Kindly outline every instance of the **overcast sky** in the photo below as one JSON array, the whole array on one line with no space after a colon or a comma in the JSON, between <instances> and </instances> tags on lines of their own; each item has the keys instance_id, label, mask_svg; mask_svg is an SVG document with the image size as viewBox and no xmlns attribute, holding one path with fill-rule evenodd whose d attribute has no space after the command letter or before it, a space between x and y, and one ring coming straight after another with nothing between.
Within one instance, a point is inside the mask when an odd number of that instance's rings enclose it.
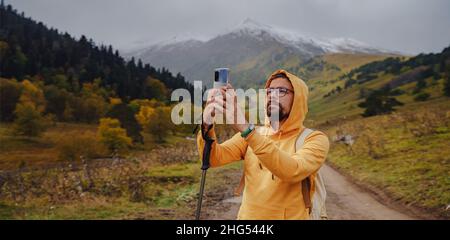
<instances>
[{"instance_id":1,"label":"overcast sky","mask_svg":"<svg viewBox=\"0 0 450 240\"><path fill-rule=\"evenodd\" d=\"M450 45L450 0L444 0L263 0L189 0L5 0L5 2L34 19L78 37L83 34L99 43L112 44L115 48L128 49L139 43L154 43L181 35L190 35L206 38L231 29L248 17L262 23L325 38L340 37L347 37L356 39L374 46L414 54L422 52L437 52Z\"/></svg>"}]
</instances>

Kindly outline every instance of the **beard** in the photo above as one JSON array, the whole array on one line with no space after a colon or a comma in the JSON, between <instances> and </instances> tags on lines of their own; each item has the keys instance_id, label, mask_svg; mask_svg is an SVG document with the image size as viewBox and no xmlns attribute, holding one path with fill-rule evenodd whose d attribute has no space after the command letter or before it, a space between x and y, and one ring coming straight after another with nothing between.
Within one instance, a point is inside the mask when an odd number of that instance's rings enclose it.
<instances>
[{"instance_id":1,"label":"beard","mask_svg":"<svg viewBox=\"0 0 450 240\"><path fill-rule=\"evenodd\" d=\"M275 104L268 103L266 106L266 113L269 118L271 121L280 122L286 119L289 115L289 113L286 113L285 109L283 107L280 103L273 103Z\"/></svg>"}]
</instances>

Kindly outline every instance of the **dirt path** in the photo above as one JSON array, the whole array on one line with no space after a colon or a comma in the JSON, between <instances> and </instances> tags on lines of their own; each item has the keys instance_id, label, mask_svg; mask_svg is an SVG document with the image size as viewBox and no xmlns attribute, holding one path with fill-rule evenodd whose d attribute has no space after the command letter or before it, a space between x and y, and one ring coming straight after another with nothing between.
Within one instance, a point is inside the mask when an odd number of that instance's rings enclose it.
<instances>
[{"instance_id":1,"label":"dirt path","mask_svg":"<svg viewBox=\"0 0 450 240\"><path fill-rule=\"evenodd\" d=\"M415 218L390 207L380 202L371 194L352 183L335 170L330 167L325 165L323 168L323 172L325 180L325 184L327 189L327 210L329 219L352 219L356 220L365 219L385 219L389 220L394 219L402 219L409 220ZM237 213L239 209L241 198L232 197L232 191L231 190L226 195L231 197L225 199L211 207L208 215L208 219L236 219Z\"/></svg>"}]
</instances>

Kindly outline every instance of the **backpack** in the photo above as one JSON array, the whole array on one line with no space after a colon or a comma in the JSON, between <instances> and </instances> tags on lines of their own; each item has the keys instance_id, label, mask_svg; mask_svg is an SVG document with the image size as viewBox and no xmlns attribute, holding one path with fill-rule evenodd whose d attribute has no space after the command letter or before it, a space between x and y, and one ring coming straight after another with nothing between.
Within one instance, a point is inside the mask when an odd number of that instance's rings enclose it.
<instances>
[{"instance_id":1,"label":"backpack","mask_svg":"<svg viewBox=\"0 0 450 240\"><path fill-rule=\"evenodd\" d=\"M302 195L305 203L305 207L309 209L310 217L311 220L324 220L328 218L326 211L325 200L327 195L323 177L321 173L321 168L317 172L304 179L301 183L302 187ZM295 147L296 151L302 147L307 136L309 136L314 130L307 128L305 128L298 138Z\"/></svg>"}]
</instances>

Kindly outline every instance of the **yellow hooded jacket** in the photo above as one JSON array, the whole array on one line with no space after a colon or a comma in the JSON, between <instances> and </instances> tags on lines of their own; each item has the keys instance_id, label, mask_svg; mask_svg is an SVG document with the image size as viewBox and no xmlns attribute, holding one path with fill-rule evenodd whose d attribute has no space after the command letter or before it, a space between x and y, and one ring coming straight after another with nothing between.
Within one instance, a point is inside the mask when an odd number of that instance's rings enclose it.
<instances>
[{"instance_id":1,"label":"yellow hooded jacket","mask_svg":"<svg viewBox=\"0 0 450 240\"><path fill-rule=\"evenodd\" d=\"M309 211L305 208L305 204L302 196L301 181L316 172L325 161L329 148L329 141L327 136L319 131L315 131L306 138L302 148L295 151L295 144L297 139L304 127L303 122L308 111L307 101L308 95L308 89L304 81L284 70L276 70L268 79L275 74L282 73L287 75L294 89L294 98L292 108L288 118L277 132L273 132L266 115L265 125L254 130L244 140L238 132L232 138L220 144L214 141L212 145L210 161L211 167L218 167L235 161L244 160L245 183L242 202L237 219L309 219ZM200 156L202 156L204 141L200 132L197 137L197 143ZM217 139L213 128L208 133L211 138ZM270 84L269 79L266 83L266 89Z\"/></svg>"}]
</instances>

